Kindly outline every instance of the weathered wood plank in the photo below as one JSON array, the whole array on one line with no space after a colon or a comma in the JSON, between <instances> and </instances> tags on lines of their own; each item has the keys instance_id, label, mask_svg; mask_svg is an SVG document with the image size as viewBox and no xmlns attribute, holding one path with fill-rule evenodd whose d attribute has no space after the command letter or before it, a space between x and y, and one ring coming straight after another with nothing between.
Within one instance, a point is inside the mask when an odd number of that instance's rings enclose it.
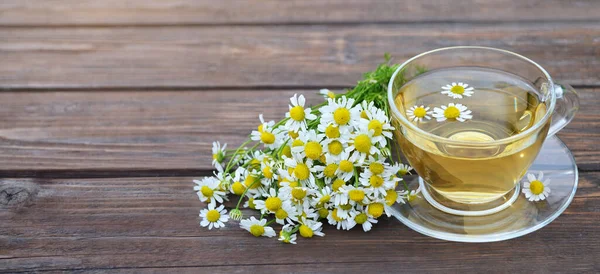
<instances>
[{"instance_id":1,"label":"weathered wood plank","mask_svg":"<svg viewBox=\"0 0 600 274\"><path fill-rule=\"evenodd\" d=\"M80 28L0 28L0 89L55 88L99 88L224 87L263 87L350 86L365 72L371 70L382 61L383 52L390 52L398 63L426 50L455 45L477 45L497 47L515 51L531 58L547 68L554 77L574 85L600 85L600 23L544 23L508 24L439 24L399 25L392 24L349 26L342 25L326 26L244 26L196 27L190 26L168 27Z\"/></svg>"},{"instance_id":2,"label":"weathered wood plank","mask_svg":"<svg viewBox=\"0 0 600 274\"><path fill-rule=\"evenodd\" d=\"M306 94L309 103L316 104L322 99L316 90L230 91L185 91L61 92L0 92L0 176L36 176L35 171L74 171L78 170L99 171L138 171L145 172L154 170L169 171L201 170L211 170L211 141L228 142L232 148L240 145L258 123L258 115L263 112L266 119L280 120L287 110L288 98L295 93ZM582 107L575 120L559 135L573 152L581 170L600 170L600 108L600 89L580 89ZM170 172L169 176L178 176Z\"/></svg>"},{"instance_id":3,"label":"weathered wood plank","mask_svg":"<svg viewBox=\"0 0 600 274\"><path fill-rule=\"evenodd\" d=\"M306 271L308 265L325 269L358 270L366 266L377 267L393 273L402 264L402 269L453 271L460 269L479 272L489 269L501 269L508 272L527 271L539 271L578 270L582 272L595 272L600 266L596 258L600 251L600 232L597 228L597 221L600 216L600 173L581 173L578 192L573 202L564 214L548 226L534 233L515 240L484 244L466 244L441 241L424 236L412 231L395 220L382 220L368 235L357 229L343 233L326 225L326 237L317 239L299 239L297 246L284 245L273 239L257 239L237 228L235 223L229 223L225 229L209 231L199 227L197 214L202 205L193 193L191 178L133 178L49 180L25 179L2 179L0 185L26 186L37 191L31 198L29 205L0 208L0 270L48 270L174 267L202 267L202 271L217 270L221 272L248 266L252 269L293 270L295 265L304 264L298 271Z\"/></svg>"},{"instance_id":4,"label":"weathered wood plank","mask_svg":"<svg viewBox=\"0 0 600 274\"><path fill-rule=\"evenodd\" d=\"M352 22L386 22L481 21L590 20L599 20L600 6L597 1L588 0L566 1L554 0L541 3L535 0L457 1L448 5L441 5L438 0L405 1L399 2L391 0L369 1L318 0L300 1L282 1L270 0L264 1L230 0L222 1L192 0L158 1L137 0L129 1L110 0L104 1L82 0L36 0L32 1L7 0L0 2L0 26L64 25L113 25L134 24L138 25L173 24L252 24L275 23L329 23Z\"/></svg>"}]
</instances>

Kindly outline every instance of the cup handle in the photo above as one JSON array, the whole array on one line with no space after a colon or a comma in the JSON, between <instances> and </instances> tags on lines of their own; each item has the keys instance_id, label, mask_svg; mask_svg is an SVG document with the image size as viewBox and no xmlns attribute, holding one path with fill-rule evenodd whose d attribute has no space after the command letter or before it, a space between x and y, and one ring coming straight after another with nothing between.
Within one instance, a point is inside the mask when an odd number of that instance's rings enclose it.
<instances>
[{"instance_id":1,"label":"cup handle","mask_svg":"<svg viewBox=\"0 0 600 274\"><path fill-rule=\"evenodd\" d=\"M579 97L577 93L574 88L567 84L555 83L556 105L552 118L551 125L549 129L548 136L549 137L554 135L568 124L572 120L579 109Z\"/></svg>"}]
</instances>

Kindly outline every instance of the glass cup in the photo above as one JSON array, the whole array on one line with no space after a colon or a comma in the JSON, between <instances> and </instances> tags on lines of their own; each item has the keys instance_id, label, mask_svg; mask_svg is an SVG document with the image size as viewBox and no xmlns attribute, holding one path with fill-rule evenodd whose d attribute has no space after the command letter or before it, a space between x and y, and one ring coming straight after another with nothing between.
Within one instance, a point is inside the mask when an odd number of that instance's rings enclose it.
<instances>
[{"instance_id":1,"label":"glass cup","mask_svg":"<svg viewBox=\"0 0 600 274\"><path fill-rule=\"evenodd\" d=\"M416 56L403 63L394 73L388 85L388 97L397 143L410 164L421 178L423 196L432 205L438 209L454 215L477 216L492 214L508 207L516 200L520 191L519 182L535 159L547 137L555 134L572 120L579 107L579 99L574 89L568 85L555 83L549 74L540 65L521 55L500 49L469 46L436 49ZM439 119L442 107L432 114L431 110L445 104L448 108L451 104L463 104L473 110L469 115L456 117L449 112L442 112L447 119ZM415 119L407 114L424 103L424 108L428 107L427 118ZM469 82L469 87L458 88L455 98L448 92L450 85L454 86ZM457 81L450 81L445 89L435 81L455 77ZM464 92L471 88L475 88L472 95Z\"/></svg>"}]
</instances>

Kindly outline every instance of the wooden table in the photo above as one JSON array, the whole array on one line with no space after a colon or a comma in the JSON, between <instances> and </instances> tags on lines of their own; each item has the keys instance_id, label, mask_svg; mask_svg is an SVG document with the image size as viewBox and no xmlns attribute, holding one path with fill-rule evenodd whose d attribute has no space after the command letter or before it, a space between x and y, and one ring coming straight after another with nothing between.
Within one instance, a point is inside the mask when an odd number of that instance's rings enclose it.
<instances>
[{"instance_id":1,"label":"wooden table","mask_svg":"<svg viewBox=\"0 0 600 274\"><path fill-rule=\"evenodd\" d=\"M551 272L600 272L600 2L593 0L516 0L447 2L434 0L405 1L248 1L174 1L70 0L40 1L2 0L0 10L0 272L56 270L186 272L309 272ZM327 226L324 238L300 240L297 246L285 245L273 239L257 239L231 224L225 229L209 231L198 225L198 213L202 206L192 189L192 178L210 174L210 148L212 140L220 140L236 147L255 126L259 112L269 119L282 118L288 97L296 93L306 93L312 103L319 99L315 92L320 88L340 89L352 86L361 76L381 62L384 51L392 53L397 63L426 50L453 45L479 45L503 48L523 54L542 64L553 76L579 89L582 106L575 120L559 134L577 158L580 174L578 193L566 212L546 228L518 239L488 244L451 243L420 235L392 219L381 221L372 232L341 232Z\"/></svg>"}]
</instances>

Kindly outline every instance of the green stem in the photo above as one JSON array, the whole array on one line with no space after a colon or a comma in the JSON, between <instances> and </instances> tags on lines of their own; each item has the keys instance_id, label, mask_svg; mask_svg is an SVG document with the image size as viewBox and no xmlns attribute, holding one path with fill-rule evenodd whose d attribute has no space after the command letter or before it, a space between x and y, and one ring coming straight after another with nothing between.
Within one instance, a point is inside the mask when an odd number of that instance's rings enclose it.
<instances>
[{"instance_id":1,"label":"green stem","mask_svg":"<svg viewBox=\"0 0 600 274\"><path fill-rule=\"evenodd\" d=\"M241 145L238 148L235 152L233 156L238 155L239 151L246 145L252 141L253 140L248 140ZM234 162L235 157L232 157L228 163L224 172L227 173L229 170L231 166L232 162Z\"/></svg>"},{"instance_id":2,"label":"green stem","mask_svg":"<svg viewBox=\"0 0 600 274\"><path fill-rule=\"evenodd\" d=\"M241 202L250 188L257 182L260 181L261 177L260 177L256 179L249 185L251 186L246 187L246 188L240 197L237 204L235 209L238 209L239 211L239 207L241 203Z\"/></svg>"}]
</instances>

